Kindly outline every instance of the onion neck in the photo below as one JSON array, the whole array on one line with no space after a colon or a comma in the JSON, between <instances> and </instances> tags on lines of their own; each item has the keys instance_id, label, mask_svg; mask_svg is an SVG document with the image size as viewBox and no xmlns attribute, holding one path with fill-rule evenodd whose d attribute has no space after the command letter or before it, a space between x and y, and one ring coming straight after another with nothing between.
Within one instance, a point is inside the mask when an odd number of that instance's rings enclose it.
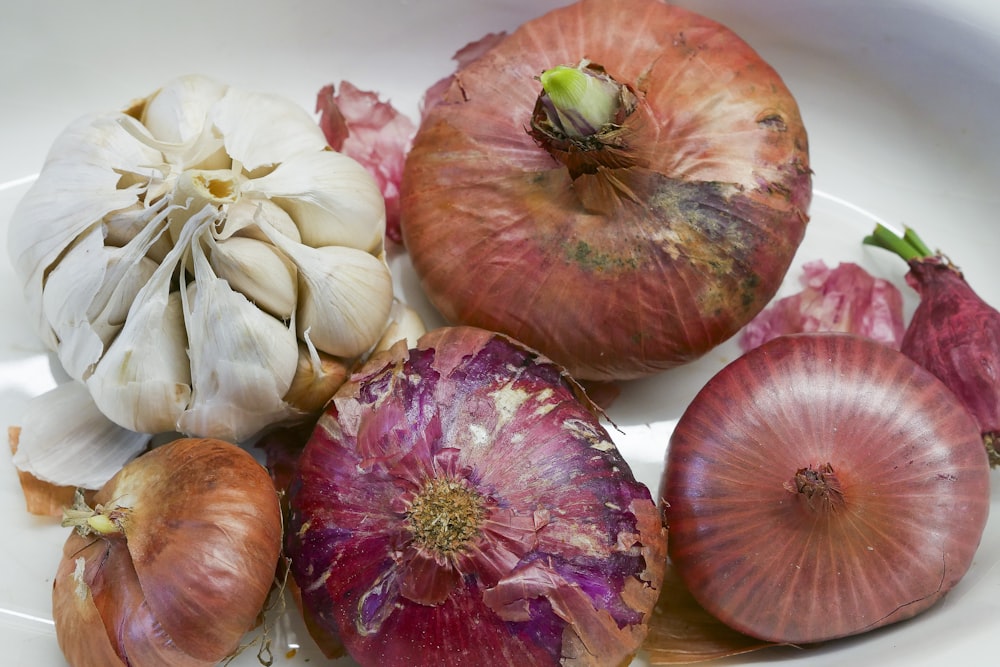
<instances>
[{"instance_id":1,"label":"onion neck","mask_svg":"<svg viewBox=\"0 0 1000 667\"><path fill-rule=\"evenodd\" d=\"M582 63L578 67L558 66L545 71L540 76L543 92L545 119L567 137L582 138L597 134L608 124L613 123L621 106L621 86L601 71L592 69Z\"/></svg>"},{"instance_id":2,"label":"onion neck","mask_svg":"<svg viewBox=\"0 0 1000 667\"><path fill-rule=\"evenodd\" d=\"M73 506L63 509L63 518L61 523L62 527L72 527L83 537L94 535L106 537L122 534L129 509L121 507L105 507L99 504L92 508L87 504L82 491L78 489L75 494Z\"/></svg>"},{"instance_id":3,"label":"onion neck","mask_svg":"<svg viewBox=\"0 0 1000 667\"><path fill-rule=\"evenodd\" d=\"M827 513L837 511L845 505L841 484L830 463L815 468L810 466L798 470L791 481L785 484L785 488L800 498L807 507L818 513Z\"/></svg>"},{"instance_id":4,"label":"onion neck","mask_svg":"<svg viewBox=\"0 0 1000 667\"><path fill-rule=\"evenodd\" d=\"M638 160L631 144L631 131L626 125L626 120L638 109L638 98L629 86L615 80L599 65L585 60L575 66L557 66L543 72L539 77L542 87L532 114L529 133L552 157L565 165L574 179L581 175L597 173L600 168L618 169L635 166Z\"/></svg>"},{"instance_id":5,"label":"onion neck","mask_svg":"<svg viewBox=\"0 0 1000 667\"><path fill-rule=\"evenodd\" d=\"M406 515L407 521L415 543L420 547L443 556L447 556L459 551L480 534L480 527L485 515L484 499L480 494L462 481L445 478L435 478L428 481L412 501Z\"/></svg>"}]
</instances>

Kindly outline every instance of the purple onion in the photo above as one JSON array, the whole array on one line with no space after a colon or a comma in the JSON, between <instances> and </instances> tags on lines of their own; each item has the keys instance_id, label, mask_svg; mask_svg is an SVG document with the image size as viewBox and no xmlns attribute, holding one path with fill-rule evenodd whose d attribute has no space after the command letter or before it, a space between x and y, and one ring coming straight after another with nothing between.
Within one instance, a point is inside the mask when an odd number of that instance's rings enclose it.
<instances>
[{"instance_id":1,"label":"purple onion","mask_svg":"<svg viewBox=\"0 0 1000 667\"><path fill-rule=\"evenodd\" d=\"M636 481L587 399L559 366L504 336L467 327L431 331L409 350L400 344L366 364L334 397L306 446L291 487L287 551L306 612L324 633L338 633L351 656L363 665L462 664L624 664L639 649L663 577L667 537L647 487Z\"/></svg>"},{"instance_id":2,"label":"purple onion","mask_svg":"<svg viewBox=\"0 0 1000 667\"><path fill-rule=\"evenodd\" d=\"M890 250L907 260L910 268L905 280L920 294L920 302L904 334L900 349L906 355L938 377L961 401L977 420L992 468L1000 466L1000 312L981 298L966 281L961 271L939 252L932 251L913 230L907 229L901 238L882 225L878 225L873 234L865 239L865 243Z\"/></svg>"}]
</instances>

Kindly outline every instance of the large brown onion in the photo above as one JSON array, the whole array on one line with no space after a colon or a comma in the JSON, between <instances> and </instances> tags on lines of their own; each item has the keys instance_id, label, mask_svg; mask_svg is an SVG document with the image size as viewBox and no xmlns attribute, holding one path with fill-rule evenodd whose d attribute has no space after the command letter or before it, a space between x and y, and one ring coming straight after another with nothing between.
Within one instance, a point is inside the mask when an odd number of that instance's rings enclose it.
<instances>
[{"instance_id":1,"label":"large brown onion","mask_svg":"<svg viewBox=\"0 0 1000 667\"><path fill-rule=\"evenodd\" d=\"M795 100L777 73L744 40L714 21L658 0L581 1L528 22L456 73L441 100L428 109L406 162L401 199L403 237L425 292L447 320L503 332L545 353L581 379L620 379L648 374L692 360L731 336L763 307L775 293L804 234L811 191L807 138ZM575 66L584 58L592 64L587 73L605 74L619 86L622 102L616 118L587 136L570 138L548 123L538 78L542 72L558 66Z\"/></svg>"},{"instance_id":2,"label":"large brown onion","mask_svg":"<svg viewBox=\"0 0 1000 667\"><path fill-rule=\"evenodd\" d=\"M73 667L109 667L135 665L146 667L208 667L231 655L257 620L274 580L281 544L282 527L277 494L266 471L246 450L219 440L183 439L166 444L130 462L94 496L94 512L77 508L75 524L97 527L74 531L66 542L53 587L53 610L58 644Z\"/></svg>"},{"instance_id":3,"label":"large brown onion","mask_svg":"<svg viewBox=\"0 0 1000 667\"><path fill-rule=\"evenodd\" d=\"M711 613L740 632L775 642L808 643L859 633L916 615L946 594L965 574L979 545L989 509L989 468L975 420L942 382L899 352L870 340L845 334L803 334L777 338L747 353L711 379L683 414L671 438L661 492L673 563L696 599Z\"/></svg>"}]
</instances>

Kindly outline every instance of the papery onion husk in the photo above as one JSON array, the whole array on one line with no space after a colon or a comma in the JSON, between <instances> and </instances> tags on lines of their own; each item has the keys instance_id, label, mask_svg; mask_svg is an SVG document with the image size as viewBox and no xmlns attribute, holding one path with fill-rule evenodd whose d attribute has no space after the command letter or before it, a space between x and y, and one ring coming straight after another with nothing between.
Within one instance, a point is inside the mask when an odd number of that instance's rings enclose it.
<instances>
[{"instance_id":1,"label":"papery onion husk","mask_svg":"<svg viewBox=\"0 0 1000 667\"><path fill-rule=\"evenodd\" d=\"M768 641L803 644L859 633L915 616L944 596L967 572L982 537L990 504L989 467L974 419L943 383L899 351L859 336L829 332L779 337L745 354L711 378L682 415L670 440L660 495L670 535L670 558L688 589L705 609L736 630Z\"/></svg>"},{"instance_id":2,"label":"papery onion husk","mask_svg":"<svg viewBox=\"0 0 1000 667\"><path fill-rule=\"evenodd\" d=\"M278 497L266 471L247 451L224 441L205 439L180 439L157 448L127 464L93 496L94 510L78 506L68 511L65 525L81 526L67 538L53 588L53 611L57 638L64 655L74 667L127 665L212 666L236 651L245 635L258 621L275 576L283 536Z\"/></svg>"},{"instance_id":3,"label":"papery onion husk","mask_svg":"<svg viewBox=\"0 0 1000 667\"><path fill-rule=\"evenodd\" d=\"M30 473L22 470L17 470L18 478L25 501L25 508L30 514L55 517L62 515L63 508L72 503L76 491L76 487L55 484L39 479ZM12 425L8 430L8 442L11 454L15 456L18 448L21 428Z\"/></svg>"},{"instance_id":4,"label":"papery onion husk","mask_svg":"<svg viewBox=\"0 0 1000 667\"><path fill-rule=\"evenodd\" d=\"M368 362L334 397L305 448L291 487L291 514L286 548L306 611L325 633L338 634L352 657L363 665L624 665L640 647L663 574L667 539L647 488L637 482L581 391L560 367L505 336L469 327L432 330L408 350L404 341Z\"/></svg>"},{"instance_id":5,"label":"papery onion husk","mask_svg":"<svg viewBox=\"0 0 1000 667\"><path fill-rule=\"evenodd\" d=\"M901 292L894 284L884 279L875 277L858 264L843 261L833 268L829 268L821 258L803 264L800 279L803 290L777 300L756 316L739 334L739 348L744 352L781 335L816 332L837 332L857 334L898 349L904 333L903 305Z\"/></svg>"},{"instance_id":6,"label":"papery onion husk","mask_svg":"<svg viewBox=\"0 0 1000 667\"><path fill-rule=\"evenodd\" d=\"M649 633L643 645L643 656L645 663L651 666L689 664L711 661L771 647L776 645L741 633L724 624L701 607L687 589L668 559L660 596L649 623Z\"/></svg>"},{"instance_id":7,"label":"papery onion husk","mask_svg":"<svg viewBox=\"0 0 1000 667\"><path fill-rule=\"evenodd\" d=\"M402 183L401 222L404 241L425 292L447 321L505 332L563 365L579 380L617 380L649 374L693 360L733 335L769 301L779 287L805 231L812 188L807 137L796 102L776 71L732 31L706 18L658 0L583 0L529 21L457 71L447 88L436 86L406 162ZM578 67L586 76L619 86L620 105L605 124L577 137L547 116L553 96L540 90L539 76L559 66Z\"/></svg>"}]
</instances>

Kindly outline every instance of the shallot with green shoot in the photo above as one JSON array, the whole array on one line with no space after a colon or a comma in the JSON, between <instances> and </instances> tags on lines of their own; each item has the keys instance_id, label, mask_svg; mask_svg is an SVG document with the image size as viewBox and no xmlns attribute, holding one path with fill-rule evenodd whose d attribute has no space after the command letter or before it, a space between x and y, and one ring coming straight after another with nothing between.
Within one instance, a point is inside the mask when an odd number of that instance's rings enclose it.
<instances>
[{"instance_id":1,"label":"shallot with green shoot","mask_svg":"<svg viewBox=\"0 0 1000 667\"><path fill-rule=\"evenodd\" d=\"M901 236L879 223L872 234L864 239L864 243L892 251L909 264L906 282L920 294L920 301L902 338L901 351L941 379L960 399L979 423L983 441L993 467L1000 466L1000 311L979 296L967 282L960 268L942 253L931 250L914 230L907 228Z\"/></svg>"}]
</instances>

